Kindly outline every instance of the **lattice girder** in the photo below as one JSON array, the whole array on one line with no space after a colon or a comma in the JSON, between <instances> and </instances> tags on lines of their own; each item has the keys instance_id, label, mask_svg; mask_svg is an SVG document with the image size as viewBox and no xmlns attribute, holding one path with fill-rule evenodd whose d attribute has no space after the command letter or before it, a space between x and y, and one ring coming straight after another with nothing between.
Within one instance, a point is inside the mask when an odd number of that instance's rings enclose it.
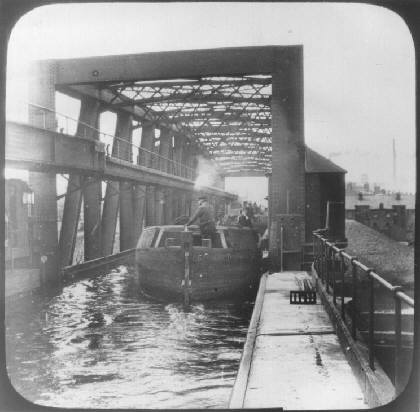
<instances>
[{"instance_id":1,"label":"lattice girder","mask_svg":"<svg viewBox=\"0 0 420 412\"><path fill-rule=\"evenodd\" d=\"M136 81L103 84L102 88L115 95L114 107L139 107L150 117L154 119L155 127L159 127L159 122L176 125L177 129L196 141L200 146L204 146L224 172L231 172L249 170L255 172L267 172L271 166L271 75L245 75L243 76L204 77L192 79L180 79L153 81ZM141 127L141 121L132 127Z\"/></svg>"}]
</instances>

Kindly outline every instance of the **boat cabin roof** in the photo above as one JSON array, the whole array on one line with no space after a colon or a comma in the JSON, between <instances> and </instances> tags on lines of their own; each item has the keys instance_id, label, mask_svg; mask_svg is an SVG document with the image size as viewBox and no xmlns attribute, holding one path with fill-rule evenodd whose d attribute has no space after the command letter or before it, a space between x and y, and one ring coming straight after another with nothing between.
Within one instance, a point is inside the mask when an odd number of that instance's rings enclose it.
<instances>
[{"instance_id":1,"label":"boat cabin roof","mask_svg":"<svg viewBox=\"0 0 420 412\"><path fill-rule=\"evenodd\" d=\"M188 226L188 232L192 233L193 247L219 248L250 249L255 249L257 245L257 236L250 228L246 228L231 226L217 226L215 235L212 240L202 238L198 225ZM160 226L150 226L144 228L139 240L137 247L141 248L176 247L180 247L182 242L180 233L185 231L185 225L164 225Z\"/></svg>"},{"instance_id":2,"label":"boat cabin roof","mask_svg":"<svg viewBox=\"0 0 420 412\"><path fill-rule=\"evenodd\" d=\"M184 231L185 225L157 225L153 226L148 226L144 228L144 230L153 228L157 228L170 232L175 232ZM252 230L248 227L232 226L216 226L216 230L243 230L250 231ZM188 227L188 231L194 232L199 231L199 226L197 225L189 225Z\"/></svg>"}]
</instances>

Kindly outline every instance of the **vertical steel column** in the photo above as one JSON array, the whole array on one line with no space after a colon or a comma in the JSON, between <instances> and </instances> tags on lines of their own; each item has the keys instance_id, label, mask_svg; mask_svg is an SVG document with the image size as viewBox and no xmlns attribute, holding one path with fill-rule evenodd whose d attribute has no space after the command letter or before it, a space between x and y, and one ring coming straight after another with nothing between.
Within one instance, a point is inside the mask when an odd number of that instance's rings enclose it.
<instances>
[{"instance_id":1,"label":"vertical steel column","mask_svg":"<svg viewBox=\"0 0 420 412\"><path fill-rule=\"evenodd\" d=\"M123 181L120 184L120 191L119 195L120 207L120 252L135 247L134 231L134 227L133 223L134 219L133 208L133 187L131 182Z\"/></svg>"},{"instance_id":2,"label":"vertical steel column","mask_svg":"<svg viewBox=\"0 0 420 412\"><path fill-rule=\"evenodd\" d=\"M133 189L133 233L135 244L139 238L141 233L144 226L145 213L146 197L146 186L138 184L134 184Z\"/></svg>"},{"instance_id":3,"label":"vertical steel column","mask_svg":"<svg viewBox=\"0 0 420 412\"><path fill-rule=\"evenodd\" d=\"M84 261L95 259L101 257L101 185L101 181L94 177L87 177L83 188L84 210Z\"/></svg>"},{"instance_id":4,"label":"vertical steel column","mask_svg":"<svg viewBox=\"0 0 420 412\"><path fill-rule=\"evenodd\" d=\"M31 172L29 175L29 185L34 193L34 212L35 222L37 229L38 236L36 242L34 253L35 261L40 264L42 256L48 257L45 263L45 274L47 282L55 282L59 280L58 273L58 232L57 228L56 177L55 173L39 173Z\"/></svg>"},{"instance_id":5,"label":"vertical steel column","mask_svg":"<svg viewBox=\"0 0 420 412\"><path fill-rule=\"evenodd\" d=\"M191 142L185 141L183 146L182 161L184 168L184 177L188 179L192 178L190 171L191 164L192 160L192 153ZM184 192L182 198L182 206L184 209L184 214L190 216L195 211L197 207L196 200L191 192Z\"/></svg>"},{"instance_id":6,"label":"vertical steel column","mask_svg":"<svg viewBox=\"0 0 420 412\"><path fill-rule=\"evenodd\" d=\"M140 160L140 164L147 167L152 167L152 156L150 152L152 152L154 143L155 135L155 131L154 126L150 123L144 123L142 127L141 148L145 150L141 152ZM154 192L154 187L149 184L146 188L146 205L145 222L146 226L152 226L155 222L155 213L154 209L155 205Z\"/></svg>"},{"instance_id":7,"label":"vertical steel column","mask_svg":"<svg viewBox=\"0 0 420 412\"><path fill-rule=\"evenodd\" d=\"M276 69L272 74L272 100L271 104L272 120L272 158L271 199L271 205L272 209L270 214L271 222L276 222L278 214L295 214L302 216L300 227L300 243L304 243L305 235L304 231L305 197L305 163L303 93L303 48L299 46L288 49L284 52L275 55ZM270 245L276 245L277 241L275 232L270 230ZM294 262L298 266L288 268L297 270L300 266L300 262Z\"/></svg>"},{"instance_id":8,"label":"vertical steel column","mask_svg":"<svg viewBox=\"0 0 420 412\"><path fill-rule=\"evenodd\" d=\"M172 188L166 188L164 194L164 223L167 224L173 224L174 219L176 216L175 210L176 208L174 204L174 196L173 194L174 192Z\"/></svg>"},{"instance_id":9,"label":"vertical steel column","mask_svg":"<svg viewBox=\"0 0 420 412\"><path fill-rule=\"evenodd\" d=\"M133 202L133 186L131 182L123 181L120 184L120 193L119 197L120 207L120 252L134 247L136 240L134 237L134 227L133 223L134 219ZM116 134L119 138L119 146L120 158L127 161L131 161L132 155L132 148L131 144L132 138L132 116L126 113L118 113L116 130Z\"/></svg>"},{"instance_id":10,"label":"vertical steel column","mask_svg":"<svg viewBox=\"0 0 420 412\"><path fill-rule=\"evenodd\" d=\"M47 260L45 264L45 274L48 281L53 282L58 280L58 255L57 205L56 176L55 172L47 173L29 172L29 185L34 192L34 207L33 207L37 236L34 240L34 248L33 252L34 260L41 267L41 256L46 256ZM43 107L55 110L55 94L56 66L48 62L38 62L31 67L31 80L29 83L29 97L30 101ZM29 122L35 126L52 130L56 130L56 122L54 112L43 111L31 106L29 108Z\"/></svg>"},{"instance_id":11,"label":"vertical steel column","mask_svg":"<svg viewBox=\"0 0 420 412\"><path fill-rule=\"evenodd\" d=\"M183 160L183 156L185 140L184 136L180 135L176 135L175 134L174 139L173 159L175 162L175 170L174 174L178 176L183 176L182 172L182 168L183 169L181 165Z\"/></svg>"},{"instance_id":12,"label":"vertical steel column","mask_svg":"<svg viewBox=\"0 0 420 412\"><path fill-rule=\"evenodd\" d=\"M192 180L196 179L198 175L198 149L195 144L190 144L189 155L188 164L189 170L188 174L189 172L188 178Z\"/></svg>"},{"instance_id":13,"label":"vertical steel column","mask_svg":"<svg viewBox=\"0 0 420 412\"><path fill-rule=\"evenodd\" d=\"M164 192L162 188L158 186L159 187L155 187L154 195L155 203L155 224L157 225L161 225L165 222L163 220L164 218L164 203L165 201L164 196Z\"/></svg>"},{"instance_id":14,"label":"vertical steel column","mask_svg":"<svg viewBox=\"0 0 420 412\"><path fill-rule=\"evenodd\" d=\"M155 225L156 221L155 216L155 190L154 186L150 185L146 186L146 226L150 226Z\"/></svg>"},{"instance_id":15,"label":"vertical steel column","mask_svg":"<svg viewBox=\"0 0 420 412\"><path fill-rule=\"evenodd\" d=\"M190 174L189 170L191 159L191 146L190 142L184 141L182 153L182 157L181 162L183 166L183 172L182 177L190 179Z\"/></svg>"},{"instance_id":16,"label":"vertical steel column","mask_svg":"<svg viewBox=\"0 0 420 412\"><path fill-rule=\"evenodd\" d=\"M182 165L184 146L185 139L183 135L176 134L174 137L173 160L174 160L174 174L177 176L183 176L183 169ZM183 192L178 189L174 191L174 197L175 209L174 218L185 215L185 199L183 195ZM182 203L184 198L184 204Z\"/></svg>"},{"instance_id":17,"label":"vertical steel column","mask_svg":"<svg viewBox=\"0 0 420 412\"><path fill-rule=\"evenodd\" d=\"M185 191L181 191L180 194L180 199L179 197L180 203L180 213L178 213L182 216L183 215L189 215L189 214L187 211L186 203L187 205L186 193Z\"/></svg>"},{"instance_id":18,"label":"vertical steel column","mask_svg":"<svg viewBox=\"0 0 420 412\"><path fill-rule=\"evenodd\" d=\"M159 155L163 157L160 158L160 170L164 172L168 173L170 165L166 159L170 158L171 146L171 136L169 130L162 127L160 135ZM160 225L165 223L169 223L167 216L166 210L171 208L173 206L167 203L167 199L166 195L167 191L162 188L156 188L156 223Z\"/></svg>"},{"instance_id":19,"label":"vertical steel column","mask_svg":"<svg viewBox=\"0 0 420 412\"><path fill-rule=\"evenodd\" d=\"M112 254L114 249L114 245L119 204L119 190L120 192L119 182L113 181L109 181L107 182L102 213L101 227L102 233L102 249L101 253L103 257Z\"/></svg>"},{"instance_id":20,"label":"vertical steel column","mask_svg":"<svg viewBox=\"0 0 420 412\"><path fill-rule=\"evenodd\" d=\"M102 235L102 256L113 254L117 220L120 198L120 183L116 181L109 181L106 186L102 215L101 225ZM115 132L115 135L112 147L112 156L128 160L131 155L131 147L129 148L126 143L121 141L123 139L127 136L131 136L131 130L127 128L131 125L131 117L127 114L119 112L118 114Z\"/></svg>"},{"instance_id":21,"label":"vertical steel column","mask_svg":"<svg viewBox=\"0 0 420 412\"><path fill-rule=\"evenodd\" d=\"M174 221L177 217L181 216L181 205L180 207L181 196L180 192L178 189L174 189L173 192L173 202L174 208L173 213L173 217Z\"/></svg>"},{"instance_id":22,"label":"vertical steel column","mask_svg":"<svg viewBox=\"0 0 420 412\"><path fill-rule=\"evenodd\" d=\"M171 144L171 137L172 137L169 130L165 128L162 128L161 131L160 136L159 155L162 156L160 164L161 164L161 166L160 170L167 173L170 173L170 162L166 159L170 159L172 155Z\"/></svg>"},{"instance_id":23,"label":"vertical steel column","mask_svg":"<svg viewBox=\"0 0 420 412\"><path fill-rule=\"evenodd\" d=\"M86 177L83 185L84 217L84 260L90 260L101 257L101 219L102 181L94 177ZM99 138L97 131L100 111L100 105L98 101L90 98L86 98L85 106L82 105L81 110L86 108L88 111L87 115L81 113L81 118L89 116L90 122L85 125L85 122L78 124L78 133L93 140L98 140Z\"/></svg>"},{"instance_id":24,"label":"vertical steel column","mask_svg":"<svg viewBox=\"0 0 420 412\"><path fill-rule=\"evenodd\" d=\"M165 191L165 224L172 224L177 215L176 212L176 206L174 203L174 189L168 187ZM169 144L168 157L174 161L174 148L172 143L173 139L172 133L169 137ZM174 163L170 162L168 165L168 173L174 174Z\"/></svg>"},{"instance_id":25,"label":"vertical steel column","mask_svg":"<svg viewBox=\"0 0 420 412\"><path fill-rule=\"evenodd\" d=\"M82 196L82 186L84 183L84 178L81 176L73 174L69 176L67 187L67 192L65 197L62 221L59 242L60 266L62 267L73 264L74 251L77 237L78 225L80 215Z\"/></svg>"},{"instance_id":26,"label":"vertical steel column","mask_svg":"<svg viewBox=\"0 0 420 412\"><path fill-rule=\"evenodd\" d=\"M133 185L133 235L136 243L139 238L145 224L146 214L146 186L137 183ZM146 161L145 152L142 151L142 147L145 148L150 147L152 144L151 133L146 132L146 134L142 130L142 135L140 147L137 156L139 164L144 165ZM146 127L147 130L147 126L142 126Z\"/></svg>"},{"instance_id":27,"label":"vertical steel column","mask_svg":"<svg viewBox=\"0 0 420 412\"><path fill-rule=\"evenodd\" d=\"M77 236L78 223L80 215L82 196L82 187L84 184L84 178L78 175L70 174L67 188L67 192L65 200L59 245L61 260L61 266L71 265L73 262L73 257ZM87 97L82 98L79 116L79 122L77 128L76 135L92 139L97 139L97 134L95 130L84 126L89 125L96 128L99 116L100 106L98 101Z\"/></svg>"},{"instance_id":28,"label":"vertical steel column","mask_svg":"<svg viewBox=\"0 0 420 412\"><path fill-rule=\"evenodd\" d=\"M177 217L181 216L180 203L180 191L177 189L173 189L172 194L173 192L173 196L172 201L174 206L173 213L173 219L174 221Z\"/></svg>"}]
</instances>

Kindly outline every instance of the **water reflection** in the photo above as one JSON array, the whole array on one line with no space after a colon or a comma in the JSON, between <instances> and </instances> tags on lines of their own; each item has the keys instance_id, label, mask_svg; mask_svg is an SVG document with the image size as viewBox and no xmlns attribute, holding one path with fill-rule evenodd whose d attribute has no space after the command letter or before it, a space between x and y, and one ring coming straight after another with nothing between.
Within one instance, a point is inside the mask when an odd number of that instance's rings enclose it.
<instances>
[{"instance_id":1,"label":"water reflection","mask_svg":"<svg viewBox=\"0 0 420 412\"><path fill-rule=\"evenodd\" d=\"M252 308L250 303L215 302L195 305L186 313L181 305L155 302L140 295L133 270L121 267L95 279L80 281L63 289L61 293L54 296L33 295L8 302L6 315L7 363L9 375L14 386L23 396L33 402L49 406L94 408L226 408L237 370Z\"/></svg>"}]
</instances>

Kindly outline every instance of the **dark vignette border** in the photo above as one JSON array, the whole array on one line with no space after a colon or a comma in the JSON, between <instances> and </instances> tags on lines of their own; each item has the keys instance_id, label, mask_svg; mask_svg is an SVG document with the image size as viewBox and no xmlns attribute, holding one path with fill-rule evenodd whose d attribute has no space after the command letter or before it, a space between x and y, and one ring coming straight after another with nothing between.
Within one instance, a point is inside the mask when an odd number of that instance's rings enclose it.
<instances>
[{"instance_id":1,"label":"dark vignette border","mask_svg":"<svg viewBox=\"0 0 420 412\"><path fill-rule=\"evenodd\" d=\"M375 409L379 412L418 412L420 408L420 258L420 235L419 199L420 185L418 178L416 184L415 263L415 285L414 348L412 373L408 384L403 393L395 400L389 404ZM41 6L53 4L78 3L83 5L84 1L58 0L0 0L0 166L4 169L5 155L5 105L6 83L7 48L10 34L15 24L19 18L32 9ZM5 315L4 248L0 248L0 412L65 411L72 411L69 409L48 407L35 405L24 399L15 391L8 378L6 368L5 339L5 327L4 323ZM420 53L420 0L398 0L346 1L342 0L328 1L322 2L369 4L384 7L396 13L405 21L412 35L415 49L416 97L416 176L419 176L420 141L419 137L420 99L420 91L418 79L420 74L418 62ZM4 198L5 183L2 176L0 182L0 245L4 244L4 215L5 211ZM111 1L107 0L89 0L89 3L139 3L147 1L119 0ZM273 0L270 2L285 3L287 2L282 0ZM318 1L306 0L305 3L321 3ZM289 0L287 3L303 3L293 0ZM81 409L74 409L73 411L81 411ZM120 409L119 412L132 410L124 410ZM269 1L262 0L258 3Z\"/></svg>"}]
</instances>

